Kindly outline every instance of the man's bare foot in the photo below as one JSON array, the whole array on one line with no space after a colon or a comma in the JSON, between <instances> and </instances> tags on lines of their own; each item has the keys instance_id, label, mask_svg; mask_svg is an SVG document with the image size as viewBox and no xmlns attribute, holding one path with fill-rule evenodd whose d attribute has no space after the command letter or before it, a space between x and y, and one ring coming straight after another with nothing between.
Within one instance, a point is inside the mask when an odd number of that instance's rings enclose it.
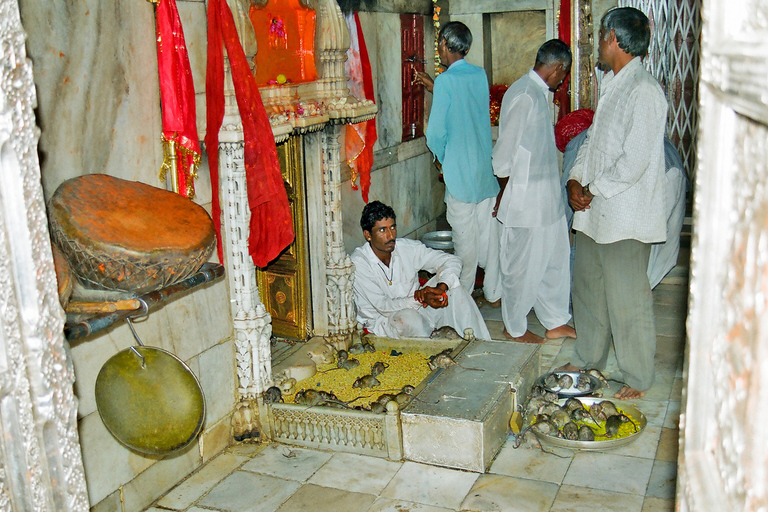
<instances>
[{"instance_id":1,"label":"man's bare foot","mask_svg":"<svg viewBox=\"0 0 768 512\"><path fill-rule=\"evenodd\" d=\"M576 339L577 335L574 328L566 324L565 324L550 330L547 330L545 334L546 338L551 339L555 339L567 337Z\"/></svg>"},{"instance_id":2,"label":"man's bare foot","mask_svg":"<svg viewBox=\"0 0 768 512\"><path fill-rule=\"evenodd\" d=\"M494 308L496 308L500 307L501 303L501 299L497 299L497 300L492 302L488 301L488 305ZM486 300L487 302L487 299Z\"/></svg>"},{"instance_id":3,"label":"man's bare foot","mask_svg":"<svg viewBox=\"0 0 768 512\"><path fill-rule=\"evenodd\" d=\"M642 397L645 393L642 391L637 390L628 386L624 385L614 396L614 398L627 400L634 399Z\"/></svg>"},{"instance_id":4,"label":"man's bare foot","mask_svg":"<svg viewBox=\"0 0 768 512\"><path fill-rule=\"evenodd\" d=\"M579 372L583 369L569 363L567 363L559 367L554 370L556 372Z\"/></svg>"},{"instance_id":5,"label":"man's bare foot","mask_svg":"<svg viewBox=\"0 0 768 512\"><path fill-rule=\"evenodd\" d=\"M541 344L545 343L545 339L535 334L528 330L521 336L515 337L511 335L504 328L504 334L507 338L517 342L523 343L536 344Z\"/></svg>"}]
</instances>

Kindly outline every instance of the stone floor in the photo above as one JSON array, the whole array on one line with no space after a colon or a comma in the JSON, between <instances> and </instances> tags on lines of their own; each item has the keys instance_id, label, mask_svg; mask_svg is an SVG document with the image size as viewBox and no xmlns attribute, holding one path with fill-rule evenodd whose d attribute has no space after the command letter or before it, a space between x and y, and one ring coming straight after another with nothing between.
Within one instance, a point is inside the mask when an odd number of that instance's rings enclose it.
<instances>
[{"instance_id":1,"label":"stone floor","mask_svg":"<svg viewBox=\"0 0 768 512\"><path fill-rule=\"evenodd\" d=\"M233 446L212 460L170 491L148 510L254 512L285 512L300 511L359 512L408 511L437 512L460 511L592 511L649 512L674 510L680 411L687 303L686 272L673 273L653 291L657 330L656 380L644 398L632 402L648 419L647 427L637 440L625 446L601 452L578 452L557 448L554 454L543 452L534 441L528 441L517 449L513 448L513 437L509 438L485 475L410 462L397 462L351 454L309 450L274 444ZM542 368L547 371L568 361L574 341L555 340L542 345ZM485 305L482 311L494 339L503 339L500 310ZM543 329L532 313L530 317L531 330L543 336Z\"/></svg>"}]
</instances>

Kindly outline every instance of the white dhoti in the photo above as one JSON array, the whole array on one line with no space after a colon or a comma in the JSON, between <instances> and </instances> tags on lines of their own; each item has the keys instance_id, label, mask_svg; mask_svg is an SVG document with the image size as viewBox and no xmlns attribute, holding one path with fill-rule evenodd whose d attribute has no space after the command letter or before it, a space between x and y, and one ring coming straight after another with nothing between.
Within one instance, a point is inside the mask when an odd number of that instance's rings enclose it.
<instances>
[{"instance_id":1,"label":"white dhoti","mask_svg":"<svg viewBox=\"0 0 768 512\"><path fill-rule=\"evenodd\" d=\"M382 325L383 333L376 332L377 335L394 338L409 337L429 337L434 329L449 325L463 337L465 328L471 328L476 338L486 340L491 340L490 334L483 318L476 304L469 293L462 287L447 290L448 306L443 308L421 307L417 309L404 309L390 314L387 318L387 322ZM438 283L434 276L425 286L434 286Z\"/></svg>"},{"instance_id":2,"label":"white dhoti","mask_svg":"<svg viewBox=\"0 0 768 512\"><path fill-rule=\"evenodd\" d=\"M514 337L522 336L527 331L527 316L532 308L542 325L549 330L565 324L572 318L569 312L570 278L570 248L565 215L560 220L547 227L528 228L508 227L502 228L500 259L500 265L502 277L502 317L508 334Z\"/></svg>"},{"instance_id":3,"label":"white dhoti","mask_svg":"<svg viewBox=\"0 0 768 512\"><path fill-rule=\"evenodd\" d=\"M484 271L483 291L486 299L491 302L498 300L501 296L499 262L499 250L500 224L492 215L493 207L497 198L493 197L484 200L479 203L465 203L458 201L447 192L445 198L447 208L446 217L452 229L454 252L462 261L462 271L460 277L461 286L471 294L474 290L477 267L482 267Z\"/></svg>"}]
</instances>

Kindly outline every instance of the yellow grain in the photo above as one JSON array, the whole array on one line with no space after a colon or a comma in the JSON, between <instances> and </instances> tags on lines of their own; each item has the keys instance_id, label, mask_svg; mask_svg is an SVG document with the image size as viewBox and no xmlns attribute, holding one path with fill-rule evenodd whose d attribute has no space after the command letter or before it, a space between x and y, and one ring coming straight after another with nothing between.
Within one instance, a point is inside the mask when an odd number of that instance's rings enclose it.
<instances>
[{"instance_id":1,"label":"yellow grain","mask_svg":"<svg viewBox=\"0 0 768 512\"><path fill-rule=\"evenodd\" d=\"M350 354L350 358L358 359L360 365L349 370L337 369L335 363L317 366L318 371L315 375L296 384L296 390L309 389L320 390L334 393L340 401L350 402L351 407L362 405L367 407L381 395L385 393L395 394L406 385L416 386L429 375L431 371L428 366L428 355L418 352L405 352L399 356L391 356L389 351L378 351L373 353L355 354ZM372 366L377 362L381 362L388 366L385 371L375 377L381 384L373 388L352 388L353 383L359 378L370 374ZM283 398L288 403L294 403L294 395L290 395Z\"/></svg>"}]
</instances>

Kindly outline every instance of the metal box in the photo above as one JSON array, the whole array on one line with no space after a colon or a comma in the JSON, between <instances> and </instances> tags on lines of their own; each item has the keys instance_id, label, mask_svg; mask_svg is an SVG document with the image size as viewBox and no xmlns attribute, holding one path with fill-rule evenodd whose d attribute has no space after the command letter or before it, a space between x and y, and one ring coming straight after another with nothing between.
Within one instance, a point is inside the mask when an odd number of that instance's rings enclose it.
<instances>
[{"instance_id":1,"label":"metal box","mask_svg":"<svg viewBox=\"0 0 768 512\"><path fill-rule=\"evenodd\" d=\"M404 458L412 461L479 472L485 472L507 438L511 416L517 404L524 401L532 383L540 373L540 361L539 346L508 342L476 340L466 344L460 354L454 357L457 364L433 373L415 398L400 414L401 422Z\"/></svg>"}]
</instances>

